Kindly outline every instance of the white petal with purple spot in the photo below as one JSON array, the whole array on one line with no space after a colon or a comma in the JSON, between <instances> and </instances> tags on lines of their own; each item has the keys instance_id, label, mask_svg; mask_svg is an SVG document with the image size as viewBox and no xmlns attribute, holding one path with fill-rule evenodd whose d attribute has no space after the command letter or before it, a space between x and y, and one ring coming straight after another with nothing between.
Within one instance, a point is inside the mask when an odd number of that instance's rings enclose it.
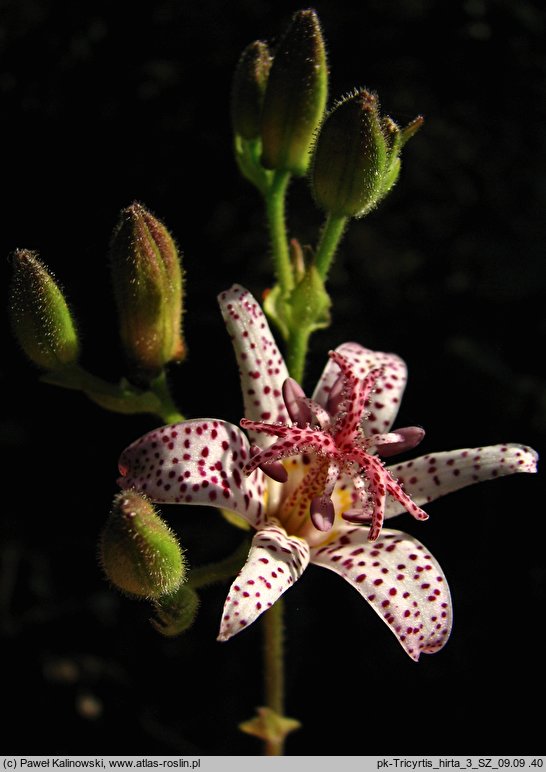
<instances>
[{"instance_id":1,"label":"white petal with purple spot","mask_svg":"<svg viewBox=\"0 0 546 772\"><path fill-rule=\"evenodd\" d=\"M288 535L279 523L273 520L260 530L254 537L247 561L231 587L224 608L218 640L225 641L248 626L277 601L280 597L301 575L309 562L309 545L302 539Z\"/></svg>"},{"instance_id":2,"label":"white petal with purple spot","mask_svg":"<svg viewBox=\"0 0 546 772\"><path fill-rule=\"evenodd\" d=\"M268 325L267 321L258 303L248 291L239 285L235 285L230 289L224 292L218 298L222 314L232 340L239 367L244 401L245 415L248 419L275 422L288 420L288 414L282 396L282 385L288 377L288 371ZM260 436L261 447L272 443ZM258 436L251 432L251 437L254 442Z\"/></svg>"},{"instance_id":3,"label":"white petal with purple spot","mask_svg":"<svg viewBox=\"0 0 546 772\"><path fill-rule=\"evenodd\" d=\"M366 436L388 432L393 424L399 409L401 399L407 380L407 370L404 361L395 354L371 351L354 342L348 342L339 346L335 351L345 357L353 367L356 375L363 379L374 369L382 368L383 372L377 380L368 409L368 414L363 423L364 431ZM340 369L330 358L320 378L312 398L322 406L327 407L329 394L339 377Z\"/></svg>"},{"instance_id":4,"label":"white petal with purple spot","mask_svg":"<svg viewBox=\"0 0 546 772\"><path fill-rule=\"evenodd\" d=\"M376 612L391 629L410 657L417 661L421 653L433 653L443 647L449 637L452 621L452 613L449 589L443 572L435 559L431 556L423 545L411 536L401 532L384 529L375 543L367 542L367 529L354 528L347 530L334 541L311 549L311 562L334 571L349 582L370 604Z\"/></svg>"},{"instance_id":5,"label":"white petal with purple spot","mask_svg":"<svg viewBox=\"0 0 546 772\"><path fill-rule=\"evenodd\" d=\"M478 482L520 472L532 473L537 471L537 453L529 447L517 444L501 445L462 449L448 452L432 453L413 460L388 467L389 473L402 484L405 491L417 505L425 504L451 492ZM385 517L393 517L404 511L403 506L393 499L388 500Z\"/></svg>"},{"instance_id":6,"label":"white petal with purple spot","mask_svg":"<svg viewBox=\"0 0 546 772\"><path fill-rule=\"evenodd\" d=\"M241 471L250 457L248 440L241 430L229 423L215 419L196 419L160 428L145 435L128 447L122 454L119 461L120 472L122 476L118 482L123 489L134 488L145 493L155 502L205 505L219 507L236 512L256 528L265 520L264 505L265 482L263 473L259 470L248 479Z\"/></svg>"}]
</instances>

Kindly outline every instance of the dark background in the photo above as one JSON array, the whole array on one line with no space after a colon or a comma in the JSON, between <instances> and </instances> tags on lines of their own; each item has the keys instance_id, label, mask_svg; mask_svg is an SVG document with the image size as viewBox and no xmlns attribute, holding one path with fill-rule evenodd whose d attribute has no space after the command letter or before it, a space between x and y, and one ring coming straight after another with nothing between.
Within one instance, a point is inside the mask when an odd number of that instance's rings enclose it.
<instances>
[{"instance_id":1,"label":"dark background","mask_svg":"<svg viewBox=\"0 0 546 772\"><path fill-rule=\"evenodd\" d=\"M410 378L398 425L421 424L427 429L422 452L511 441L543 446L546 429L543 357L545 332L544 17L541 2L412 0L347 2L315 2L328 40L332 99L359 84L378 90L384 110L402 123L423 112L426 126L404 151L401 181L387 201L365 221L352 224L331 277L335 324L314 338L305 385L311 388L322 369L328 349L347 339L400 354L409 362ZM299 4L255 1L125 2L0 1L0 102L2 118L2 272L7 285L10 253L16 246L36 249L62 282L80 321L86 366L113 380L123 372L108 274L107 246L120 209L139 199L168 224L186 253L188 362L173 371L172 382L183 412L193 417L213 415L237 422L242 412L235 363L216 307L215 294L237 280L258 294L272 282L260 200L238 175L230 153L229 98L231 73L242 48L256 37L274 40ZM215 642L226 586L203 593L201 613L191 634L176 640L163 640L148 625L149 607L122 597L106 584L96 561L96 543L114 492L119 450L154 424L153 419L106 414L79 395L37 383L37 374L7 335L0 371L4 404L1 447L6 458L0 522L3 725L2 752L16 754L259 754L260 743L235 731L262 701L259 623L226 645ZM311 567L287 597L287 712L304 723L288 744L289 754L398 754L539 753L542 721L544 570L544 497L540 477L516 476L462 491L428 507L431 520L421 526L406 515L394 523L418 536L441 562L452 585L456 626L445 650L414 664L359 596L333 574ZM164 508L195 565L227 554L240 537L213 512ZM320 220L301 181L290 190L290 230L313 244Z\"/></svg>"}]
</instances>

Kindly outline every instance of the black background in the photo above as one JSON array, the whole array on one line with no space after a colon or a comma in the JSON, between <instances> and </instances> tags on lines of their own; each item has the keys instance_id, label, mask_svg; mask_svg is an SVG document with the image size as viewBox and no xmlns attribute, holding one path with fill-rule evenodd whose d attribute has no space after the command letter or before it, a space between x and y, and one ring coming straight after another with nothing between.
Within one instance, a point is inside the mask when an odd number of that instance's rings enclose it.
<instances>
[{"instance_id":1,"label":"black background","mask_svg":"<svg viewBox=\"0 0 546 772\"><path fill-rule=\"evenodd\" d=\"M327 37L331 72L330 100L359 84L378 90L384 110L402 124L422 112L427 124L404 152L401 182L379 210L350 228L331 278L335 323L314 338L305 382L309 391L324 366L326 351L346 339L401 354L409 364L410 378L398 425L421 424L427 429L422 452L510 441L542 446L546 430L543 360L545 326L544 217L544 16L540 1L432 0L338 2L315 2ZM186 325L189 359L172 373L173 388L185 414L239 420L242 411L236 369L214 296L236 280L258 294L272 282L261 205L251 186L239 178L231 154L229 99L231 72L244 45L259 37L274 41L298 4L255 0L129 3L0 1L0 106L2 118L2 272L7 286L10 252L17 247L36 248L63 284L80 322L86 366L111 380L123 373L108 273L107 246L120 209L139 199L167 223L184 251L188 287ZM1 621L3 637L3 753L259 754L260 743L235 731L262 701L259 623L226 645L214 642L226 586L203 593L201 613L191 634L165 641L151 629L147 604L127 600L108 587L96 562L96 542L115 490L116 461L121 448L154 425L153 419L106 414L79 395L41 384L8 335L0 369L3 396L2 449L5 456L1 513ZM420 538L442 563L452 586L455 628L447 648L414 664L357 594L334 575L312 566L287 597L287 712L304 723L288 744L289 754L540 753L543 690L544 508L540 477L517 476L467 489L429 506L430 521L420 525L406 516L395 522ZM164 508L194 564L223 557L240 537L211 510ZM320 221L302 181L290 192L290 227L304 242L314 243Z\"/></svg>"}]
</instances>

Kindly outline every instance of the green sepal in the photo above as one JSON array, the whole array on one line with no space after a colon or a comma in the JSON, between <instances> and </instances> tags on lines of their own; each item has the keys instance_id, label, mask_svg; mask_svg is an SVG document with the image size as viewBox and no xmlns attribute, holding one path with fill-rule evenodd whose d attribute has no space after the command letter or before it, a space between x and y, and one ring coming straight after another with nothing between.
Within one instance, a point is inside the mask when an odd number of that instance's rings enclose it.
<instances>
[{"instance_id":1,"label":"green sepal","mask_svg":"<svg viewBox=\"0 0 546 772\"><path fill-rule=\"evenodd\" d=\"M165 637L175 637L187 631L193 624L196 618L200 601L198 594L188 584L183 584L173 593L157 599L154 603L154 607L157 617L150 620L155 630Z\"/></svg>"}]
</instances>

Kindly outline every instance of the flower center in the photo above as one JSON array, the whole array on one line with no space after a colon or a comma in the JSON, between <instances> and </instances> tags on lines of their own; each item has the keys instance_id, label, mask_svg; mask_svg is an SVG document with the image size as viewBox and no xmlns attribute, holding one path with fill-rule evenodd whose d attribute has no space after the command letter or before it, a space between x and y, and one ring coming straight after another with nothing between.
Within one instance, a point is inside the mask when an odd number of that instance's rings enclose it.
<instances>
[{"instance_id":1,"label":"flower center","mask_svg":"<svg viewBox=\"0 0 546 772\"><path fill-rule=\"evenodd\" d=\"M384 518L386 496L392 496L413 516L423 521L429 516L410 499L386 468L376 453L387 456L416 446L425 433L417 427L410 427L394 432L366 436L363 423L367 416L366 410L376 383L383 373L381 368L373 370L364 377L359 377L347 359L336 351L328 354L341 371L330 392L325 408L307 397L299 385L290 378L283 384L283 397L292 424L253 421L242 418L241 427L278 438L270 447L260 450L254 447L252 459L243 467L247 476L259 468L275 480L284 484L287 489L280 506L281 518L286 526L309 514L314 528L323 531L331 530L336 514L335 497L340 504L339 489L349 488L354 508L346 508L341 498L342 516L348 522L370 526L368 539L373 542L379 536ZM303 454L310 459L307 471L293 484L281 460Z\"/></svg>"}]
</instances>

